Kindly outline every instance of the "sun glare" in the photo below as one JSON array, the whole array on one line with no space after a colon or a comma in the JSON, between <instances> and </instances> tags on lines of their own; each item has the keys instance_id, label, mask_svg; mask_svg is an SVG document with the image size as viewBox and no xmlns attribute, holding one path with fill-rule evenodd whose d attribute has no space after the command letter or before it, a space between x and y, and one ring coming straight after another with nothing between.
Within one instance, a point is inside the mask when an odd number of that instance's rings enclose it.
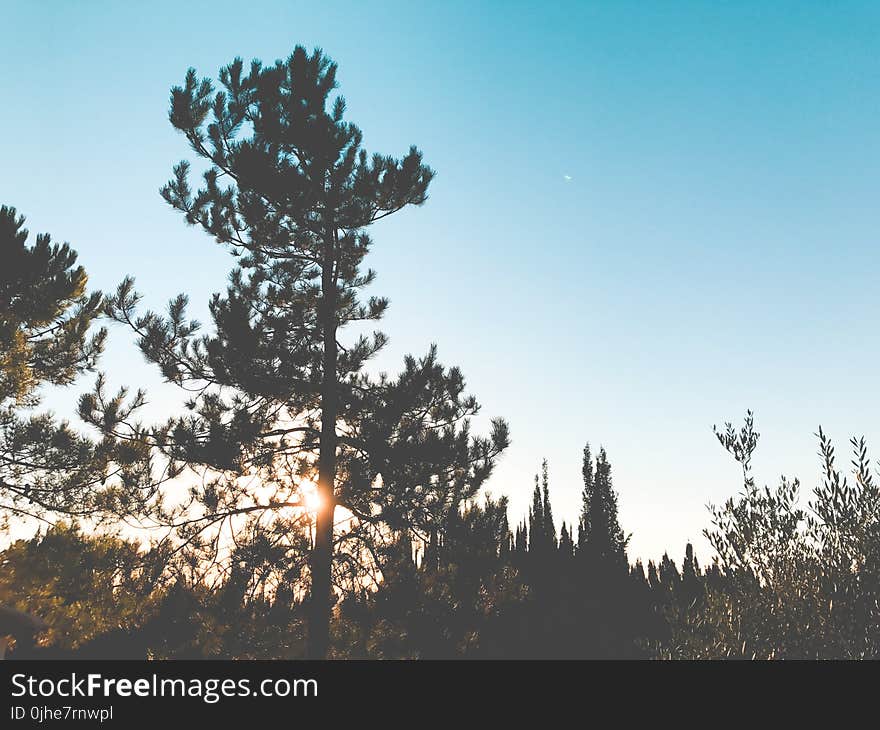
<instances>
[{"instance_id":1,"label":"sun glare","mask_svg":"<svg viewBox=\"0 0 880 730\"><path fill-rule=\"evenodd\" d=\"M324 503L320 495L317 491L317 486L312 483L307 483L302 486L303 503L307 512L312 513L316 513Z\"/></svg>"}]
</instances>

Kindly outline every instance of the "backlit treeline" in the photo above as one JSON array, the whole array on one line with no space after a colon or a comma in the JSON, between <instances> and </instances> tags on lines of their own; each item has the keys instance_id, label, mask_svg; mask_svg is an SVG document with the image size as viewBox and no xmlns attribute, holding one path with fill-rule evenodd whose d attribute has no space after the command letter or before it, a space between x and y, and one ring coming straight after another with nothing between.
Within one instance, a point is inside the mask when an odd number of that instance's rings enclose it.
<instances>
[{"instance_id":1,"label":"backlit treeline","mask_svg":"<svg viewBox=\"0 0 880 730\"><path fill-rule=\"evenodd\" d=\"M210 301L208 327L188 317L188 296L173 297L163 313L146 310L130 276L110 296L91 291L73 248L41 235L32 240L21 215L9 205L0 208L0 509L5 529L41 528L33 539L16 541L1 554L0 605L39 617L50 627L37 636L18 629L11 656L303 657L872 657L877 651L880 500L863 441L854 441L853 476L838 471L833 446L820 430L824 478L807 505L799 505L797 481L760 489L750 469L758 439L750 413L740 432L729 426L716 436L744 469L741 495L713 511L707 537L715 553L704 571L688 545L680 562L630 563L608 454L584 449L582 510L575 524L557 522L548 464L537 475L530 513L511 527L505 499L488 497L483 487L510 439L505 421L492 418L481 435L471 425L480 408L458 368L440 363L437 348L405 358L397 375L373 374L367 365L387 340L374 326L389 302L371 293L376 272L364 267L374 222L425 202L433 173L414 146L400 159L364 151L360 129L344 119L345 102L336 92L336 67L323 53L298 47L289 58L269 66L237 60L220 70L218 85L191 70L171 94L169 121L184 136L203 173L196 183L187 160L177 164L161 196L189 224L200 228L232 254L230 275ZM121 374L98 371L108 333L99 319L131 338L145 359L181 392L181 409L157 424L141 420L148 396ZM89 372L96 380L66 421L41 408L47 388L69 386ZM16 625L43 626L7 612Z\"/></svg>"},{"instance_id":2,"label":"backlit treeline","mask_svg":"<svg viewBox=\"0 0 880 730\"><path fill-rule=\"evenodd\" d=\"M335 602L331 612L329 656L340 658L873 658L879 654L880 521L877 516L878 499L862 442L855 441L856 475L852 482L837 471L832 447L822 436L825 475L805 510L797 504L797 483L783 481L777 489L757 489L751 481L749 460L757 440L751 417L729 443L748 447L738 452L747 477L740 495L717 510L707 536L718 552L704 569L688 544L679 562L665 555L657 562L627 561L626 540L619 524L608 456L584 451L583 508L577 526L555 525L550 498L552 491L546 463L536 484L528 517L510 529L506 499L464 500L435 522L426 536L403 529L376 545L375 564L382 567L378 582L346 582L344 566L338 566ZM308 595L297 588L308 576L294 570L266 533L252 532L250 540L236 545L224 567L209 577L196 555L91 534L62 523L1 553L0 602L44 616L50 627L40 646L25 655L45 656L264 657L303 657L307 651Z\"/></svg>"}]
</instances>

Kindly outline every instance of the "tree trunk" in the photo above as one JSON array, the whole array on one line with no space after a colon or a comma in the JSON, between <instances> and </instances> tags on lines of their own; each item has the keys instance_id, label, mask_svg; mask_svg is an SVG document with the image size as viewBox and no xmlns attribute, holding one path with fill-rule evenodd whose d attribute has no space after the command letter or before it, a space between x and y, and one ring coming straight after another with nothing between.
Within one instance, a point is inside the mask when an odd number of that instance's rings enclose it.
<instances>
[{"instance_id":1,"label":"tree trunk","mask_svg":"<svg viewBox=\"0 0 880 730\"><path fill-rule=\"evenodd\" d=\"M321 398L322 417L319 449L318 504L316 515L315 543L311 554L311 590L308 635L308 658L313 659L325 659L329 648L329 627L332 599L333 528L335 505L336 450L337 446L336 424L338 407L337 380L336 307L335 299L336 291L333 237L329 240L326 246L322 278L323 307L322 320L324 349Z\"/></svg>"}]
</instances>

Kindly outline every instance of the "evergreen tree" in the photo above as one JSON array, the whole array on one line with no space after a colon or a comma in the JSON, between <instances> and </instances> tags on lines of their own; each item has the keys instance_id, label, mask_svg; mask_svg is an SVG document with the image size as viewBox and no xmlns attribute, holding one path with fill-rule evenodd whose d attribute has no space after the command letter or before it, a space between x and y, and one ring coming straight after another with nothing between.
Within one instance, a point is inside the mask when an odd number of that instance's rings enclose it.
<instances>
[{"instance_id":1,"label":"evergreen tree","mask_svg":"<svg viewBox=\"0 0 880 730\"><path fill-rule=\"evenodd\" d=\"M549 477L548 466L546 459L542 462L541 475L536 474L534 479L535 483L532 504L529 514L529 552L539 561L546 561L555 551L557 547L556 531L549 496Z\"/></svg>"},{"instance_id":2,"label":"evergreen tree","mask_svg":"<svg viewBox=\"0 0 880 730\"><path fill-rule=\"evenodd\" d=\"M647 585L648 580L646 575L644 566L641 560L638 558L630 570L630 574L634 581L638 583Z\"/></svg>"},{"instance_id":3,"label":"evergreen tree","mask_svg":"<svg viewBox=\"0 0 880 730\"><path fill-rule=\"evenodd\" d=\"M345 101L336 95L336 66L321 52L297 47L288 59L266 67L255 60L247 70L239 58L219 72L221 91L190 69L182 86L172 89L169 119L208 166L202 188L192 191L188 163L182 161L161 193L168 203L231 250L238 260L225 295L215 295L210 304L215 334L198 337L198 323L186 320L186 296L172 300L166 316L136 313L138 298L129 279L121 286L108 311L136 331L142 351L170 381L196 393L188 404L192 414L153 431L148 441L176 465L206 465L217 478L193 488L191 505L202 512L186 519L185 539L234 517L275 515L275 531L314 530L308 553L310 589L309 656L322 657L327 654L335 553L345 549L349 563L374 552L371 544L390 531L413 529L429 535L432 522L473 495L491 471L494 459L507 444L506 424L496 419L489 438L471 436L468 418L479 410L475 399L465 395L461 372L440 366L433 348L423 359L408 358L399 378L369 378L363 367L387 342L380 332L340 342L350 326L380 320L389 302L381 297L360 298L360 292L374 281L375 273L361 266L371 246L370 225L405 208L423 204L433 174L414 147L401 159L365 153L360 129L344 119ZM314 481L318 496L313 523L300 485ZM354 518L343 536L333 530L337 506ZM97 392L89 404L93 423L108 427ZM118 432L120 421L110 418L109 427ZM249 488L248 476L261 485Z\"/></svg>"},{"instance_id":4,"label":"evergreen tree","mask_svg":"<svg viewBox=\"0 0 880 730\"><path fill-rule=\"evenodd\" d=\"M592 507L594 491L594 470L590 444L586 443L583 451L582 466L582 472L583 480L582 505L578 530L578 549L582 550L593 531L592 526Z\"/></svg>"},{"instance_id":5,"label":"evergreen tree","mask_svg":"<svg viewBox=\"0 0 880 730\"><path fill-rule=\"evenodd\" d=\"M550 551L554 551L557 546L556 532L549 495L549 483L548 464L545 458L542 463L542 495L543 517L543 524L545 536L546 550Z\"/></svg>"},{"instance_id":6,"label":"evergreen tree","mask_svg":"<svg viewBox=\"0 0 880 730\"><path fill-rule=\"evenodd\" d=\"M533 658L554 656L558 651L562 623L559 617L570 607L561 600L560 591L563 562L558 551L558 545L549 494L549 469L546 459L542 461L540 473L535 475L532 503L529 513L528 536L528 552L522 564L522 576L529 589L529 596L524 617L528 628L522 637L519 650L522 656Z\"/></svg>"},{"instance_id":7,"label":"evergreen tree","mask_svg":"<svg viewBox=\"0 0 880 730\"><path fill-rule=\"evenodd\" d=\"M457 656L491 656L509 650L513 637L508 624L509 614L520 598L520 587L515 575L500 557L510 537L507 527L507 500L487 497L484 504L469 504L459 513L448 516L438 533L438 547L435 560L425 561L416 569L407 555L390 562L378 590L364 601L374 618L367 622L369 637L366 642L369 655L387 658L453 658Z\"/></svg>"},{"instance_id":8,"label":"evergreen tree","mask_svg":"<svg viewBox=\"0 0 880 730\"><path fill-rule=\"evenodd\" d=\"M627 539L619 526L617 510L617 496L612 486L611 465L603 448L594 460L588 443L584 448L582 473L584 481L578 539L577 560L583 612L588 621L582 632L582 654L601 658L638 656L636 643L644 623L640 607L634 604L634 593L626 552Z\"/></svg>"},{"instance_id":9,"label":"evergreen tree","mask_svg":"<svg viewBox=\"0 0 880 730\"><path fill-rule=\"evenodd\" d=\"M659 581L670 594L674 595L678 594L681 581L681 575L674 561L664 552L658 569Z\"/></svg>"},{"instance_id":10,"label":"evergreen tree","mask_svg":"<svg viewBox=\"0 0 880 730\"><path fill-rule=\"evenodd\" d=\"M579 553L590 562L596 564L611 564L621 567L627 567L626 546L628 541L619 525L617 507L617 495L612 486L611 469L605 450L601 449L593 464L589 443L584 448L582 471L584 483L578 538Z\"/></svg>"},{"instance_id":11,"label":"evergreen tree","mask_svg":"<svg viewBox=\"0 0 880 730\"><path fill-rule=\"evenodd\" d=\"M698 562L694 553L693 546L689 541L686 546L685 557L683 561L681 575L681 583L682 601L685 606L690 606L698 599L702 589L701 579Z\"/></svg>"},{"instance_id":12,"label":"evergreen tree","mask_svg":"<svg viewBox=\"0 0 880 730\"><path fill-rule=\"evenodd\" d=\"M514 550L518 557L524 556L528 549L528 530L525 520L517 525L514 541Z\"/></svg>"},{"instance_id":13,"label":"evergreen tree","mask_svg":"<svg viewBox=\"0 0 880 730\"><path fill-rule=\"evenodd\" d=\"M574 553L574 543L565 521L562 522L560 537L558 548L561 556L566 559L573 557Z\"/></svg>"},{"instance_id":14,"label":"evergreen tree","mask_svg":"<svg viewBox=\"0 0 880 730\"><path fill-rule=\"evenodd\" d=\"M72 648L114 629L140 627L158 605L165 557L157 551L144 551L140 544L110 536L88 536L75 524L61 522L27 540L16 540L0 554L0 605L31 612L45 620L49 626L45 639L56 646Z\"/></svg>"},{"instance_id":15,"label":"evergreen tree","mask_svg":"<svg viewBox=\"0 0 880 730\"><path fill-rule=\"evenodd\" d=\"M657 567L653 560L649 560L647 572L647 580L651 589L655 591L660 589L661 583Z\"/></svg>"},{"instance_id":16,"label":"evergreen tree","mask_svg":"<svg viewBox=\"0 0 880 730\"><path fill-rule=\"evenodd\" d=\"M504 536L501 542L499 550L499 556L505 563L509 561L510 556L514 548L514 538L510 530L506 504L505 500L500 531Z\"/></svg>"},{"instance_id":17,"label":"evergreen tree","mask_svg":"<svg viewBox=\"0 0 880 730\"><path fill-rule=\"evenodd\" d=\"M33 404L37 401L36 390L42 384L68 385L80 374L93 366L104 345L106 331L102 329L89 336L90 326L99 313L102 300L100 292L86 294L87 276L83 266L76 266L77 255L68 244L53 244L49 234L39 234L31 247L27 243L29 232L24 227L25 217L18 216L15 208L0 205L0 253L4 262L0 274L0 394L4 403L11 400L17 404Z\"/></svg>"},{"instance_id":18,"label":"evergreen tree","mask_svg":"<svg viewBox=\"0 0 880 730\"><path fill-rule=\"evenodd\" d=\"M77 376L93 368L105 342L106 330L89 331L101 310L103 298L100 292L87 293L87 276L83 267L76 264L78 254L67 244L53 243L49 234L40 234L30 246L25 221L12 207L0 206L0 421L0 510L4 525L10 515L42 517L56 513L88 516L95 508L97 494L113 475L124 475L138 457L137 451L114 451L109 441L98 445L50 415L32 413L40 403L39 388L49 385L64 386L72 384Z\"/></svg>"},{"instance_id":19,"label":"evergreen tree","mask_svg":"<svg viewBox=\"0 0 880 730\"><path fill-rule=\"evenodd\" d=\"M535 484L533 493L532 504L529 512L528 523L528 534L529 538L528 547L530 554L537 555L543 551L545 536L544 513L544 505L539 481L539 477L536 473L534 480Z\"/></svg>"}]
</instances>

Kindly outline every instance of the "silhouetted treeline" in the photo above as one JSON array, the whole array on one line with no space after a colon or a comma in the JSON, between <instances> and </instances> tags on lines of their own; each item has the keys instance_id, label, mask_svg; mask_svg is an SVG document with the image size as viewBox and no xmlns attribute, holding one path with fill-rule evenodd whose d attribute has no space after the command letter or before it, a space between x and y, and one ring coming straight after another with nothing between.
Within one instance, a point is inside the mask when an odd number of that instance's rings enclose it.
<instances>
[{"instance_id":1,"label":"silhouetted treeline","mask_svg":"<svg viewBox=\"0 0 880 730\"><path fill-rule=\"evenodd\" d=\"M757 440L750 415L741 433L730 430L718 436L743 465L746 482L741 497L714 511L714 529L706 532L719 555L703 568L688 543L679 562L664 554L658 562L627 561L627 538L620 527L610 461L603 449L595 457L585 448L582 510L577 526L556 525L551 503L552 490L546 462L537 476L529 516L510 529L506 499L488 497L452 511L425 536L403 531L385 542L376 559L382 573L375 585L362 582L338 593L331 620L331 656L340 658L866 658L878 655L878 563L880 536L876 514L865 513L877 500L874 483L865 467L851 486L834 468L833 451L822 435L827 482L815 490L812 513L837 516L825 525L798 512L795 490L786 481L778 490L756 489L750 479L750 457ZM52 627L40 646L13 651L11 656L304 657L308 601L282 581L273 591L259 578L273 572L270 550L260 544L239 545L227 571L211 578L157 545L151 550L119 538L86 536L75 527L59 526L29 541L18 541L0 555L0 604L17 605L46 618ZM863 442L855 441L856 454L867 464Z\"/></svg>"}]
</instances>

